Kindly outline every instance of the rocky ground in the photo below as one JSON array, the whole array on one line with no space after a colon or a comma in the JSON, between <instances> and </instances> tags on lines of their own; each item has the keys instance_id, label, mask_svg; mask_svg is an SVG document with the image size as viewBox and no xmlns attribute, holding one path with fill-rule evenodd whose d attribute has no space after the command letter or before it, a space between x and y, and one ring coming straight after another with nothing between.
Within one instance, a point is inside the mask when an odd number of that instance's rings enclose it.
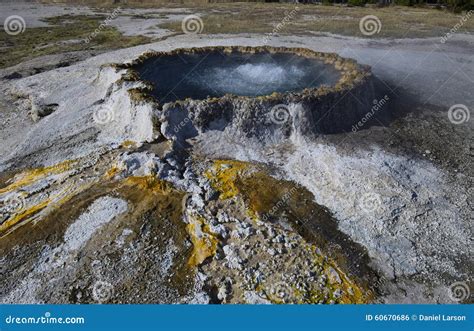
<instances>
[{"instance_id":1,"label":"rocky ground","mask_svg":"<svg viewBox=\"0 0 474 331\"><path fill-rule=\"evenodd\" d=\"M307 137L291 133L283 139L269 136L249 136L235 128L239 118L224 124L225 130L206 129L189 119L195 129L185 142L170 133L169 126L173 119L146 98L139 97L133 92L146 87L142 82L124 79L127 70L108 65L130 63L148 50L165 51L180 47L229 46L261 46L263 34L178 34L169 30L152 31L155 42L119 50L93 49L45 55L1 69L0 122L2 142L0 146L0 193L1 301L10 303L43 302L65 303L259 303L472 302L472 157L473 137L470 110L474 109L472 35L455 34L444 44L437 38L413 39L363 39L339 36L272 36L268 45L307 48L317 51L334 52L372 67L378 94L388 100L371 119L360 123L350 131ZM137 33L138 22L151 25L150 18L124 16L113 23L124 33ZM17 9L9 3L9 10L20 10L32 25L51 11L27 6ZM166 13L178 20L190 10L168 9ZM454 118L448 110L459 103L465 106ZM350 92L343 97L359 102ZM89 15L91 10L83 7L80 14Z\"/></svg>"}]
</instances>

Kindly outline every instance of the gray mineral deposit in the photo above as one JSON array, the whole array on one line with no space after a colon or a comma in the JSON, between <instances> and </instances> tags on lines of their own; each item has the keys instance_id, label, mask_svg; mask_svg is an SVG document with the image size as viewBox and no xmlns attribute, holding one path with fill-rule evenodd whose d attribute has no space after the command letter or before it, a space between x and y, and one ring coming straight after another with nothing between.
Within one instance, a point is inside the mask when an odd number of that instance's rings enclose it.
<instances>
[{"instance_id":1,"label":"gray mineral deposit","mask_svg":"<svg viewBox=\"0 0 474 331\"><path fill-rule=\"evenodd\" d=\"M0 18L5 27L0 33L0 303L332 303L472 303L473 251L473 135L474 19L445 10L406 7L360 8L286 4L257 4L169 5L164 1L149 1L134 8L134 0L120 8L120 2L104 1L103 7L87 2L0 2ZM376 30L367 31L363 21L370 13L378 15ZM400 14L398 26L388 18ZM413 25L407 12L421 22Z\"/></svg>"}]
</instances>

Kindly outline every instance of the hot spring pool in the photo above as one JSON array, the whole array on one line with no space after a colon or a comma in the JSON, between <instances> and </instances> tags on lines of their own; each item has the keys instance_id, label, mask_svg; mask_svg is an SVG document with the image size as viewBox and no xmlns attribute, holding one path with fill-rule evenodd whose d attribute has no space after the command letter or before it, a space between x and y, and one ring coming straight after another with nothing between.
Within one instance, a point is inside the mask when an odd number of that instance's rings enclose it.
<instances>
[{"instance_id":1,"label":"hot spring pool","mask_svg":"<svg viewBox=\"0 0 474 331\"><path fill-rule=\"evenodd\" d=\"M141 105L152 108L157 117L156 123L162 135L168 139L185 141L200 132L215 131L240 132L249 137L259 137L274 142L291 137L308 137L320 134L338 133L348 131L371 109L375 94L372 75L369 67L357 64L353 59L344 58L334 53L317 52L311 49L263 46L211 46L176 49L169 51L147 51L131 62L112 65L117 72L122 72L122 78L117 82L129 91L130 106Z\"/></svg>"},{"instance_id":2,"label":"hot spring pool","mask_svg":"<svg viewBox=\"0 0 474 331\"><path fill-rule=\"evenodd\" d=\"M322 60L289 53L270 53L266 52L254 53L225 53L215 50L207 52L163 55L146 59L135 68L141 79L152 83L154 87L152 94L162 103L171 102L188 98L200 100L210 97L220 97L226 94L230 94L253 97L272 94L274 92L293 92L300 91L306 88L315 88L322 85L334 85L340 78L341 74L333 65L325 64Z\"/></svg>"}]
</instances>

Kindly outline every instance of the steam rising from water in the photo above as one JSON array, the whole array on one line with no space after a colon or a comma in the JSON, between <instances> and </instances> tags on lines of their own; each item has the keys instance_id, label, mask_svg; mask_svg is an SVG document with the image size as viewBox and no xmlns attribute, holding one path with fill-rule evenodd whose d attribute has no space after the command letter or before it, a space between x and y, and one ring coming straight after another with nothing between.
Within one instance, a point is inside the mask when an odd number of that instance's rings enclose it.
<instances>
[{"instance_id":1,"label":"steam rising from water","mask_svg":"<svg viewBox=\"0 0 474 331\"><path fill-rule=\"evenodd\" d=\"M332 66L315 59L310 59L288 53L269 54L265 53L247 54L240 53L224 54L216 51L205 54L186 54L163 56L148 59L137 68L142 79L153 83L154 87L153 93L162 103L189 98L198 99L204 99L208 97L220 97L226 94L232 94L246 96L256 96L272 94L274 92L291 92L319 86L323 84L332 85L336 83L340 76L339 72Z\"/></svg>"},{"instance_id":2,"label":"steam rising from water","mask_svg":"<svg viewBox=\"0 0 474 331\"><path fill-rule=\"evenodd\" d=\"M303 70L294 65L290 65L286 67L272 63L267 63L255 64L247 63L233 67L221 67L208 69L201 75L189 80L190 84L205 86L212 81L212 88L221 94L230 93L240 95L255 95L268 94L277 91L287 90L297 86L305 75Z\"/></svg>"}]
</instances>

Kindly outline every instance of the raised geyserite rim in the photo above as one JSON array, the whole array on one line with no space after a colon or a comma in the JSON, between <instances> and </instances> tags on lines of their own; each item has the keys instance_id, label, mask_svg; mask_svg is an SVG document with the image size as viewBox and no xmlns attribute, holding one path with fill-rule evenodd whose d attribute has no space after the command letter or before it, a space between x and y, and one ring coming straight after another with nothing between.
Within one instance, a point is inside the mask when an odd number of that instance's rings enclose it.
<instances>
[{"instance_id":1,"label":"raised geyserite rim","mask_svg":"<svg viewBox=\"0 0 474 331\"><path fill-rule=\"evenodd\" d=\"M337 83L332 86L323 85L312 88L307 88L294 92L275 92L269 95L255 96L243 96L231 94L226 94L219 97L210 97L202 99L196 99L188 98L165 103L168 104L180 104L194 100L201 102L212 103L218 102L223 98L232 98L240 100L259 100L278 103L290 100L295 100L310 97L318 97L332 93L352 89L357 85L363 83L371 74L370 67L358 64L355 60L348 58L344 58L334 53L317 52L306 48L297 48L262 46L208 46L204 47L179 48L169 51L147 51L131 62L122 64L110 64L117 70L126 70L119 82L135 82L140 81L146 85L141 88L134 88L129 90L131 98L134 102L148 101L153 103L160 108L164 105L150 94L154 87L153 83L142 80L138 72L135 68L150 58L164 56L171 56L181 54L195 54L206 53L217 51L228 54L235 53L244 53L251 54L268 52L272 54L281 53L288 53L307 58L320 60L327 64L333 65L335 69L339 71L341 75Z\"/></svg>"}]
</instances>

